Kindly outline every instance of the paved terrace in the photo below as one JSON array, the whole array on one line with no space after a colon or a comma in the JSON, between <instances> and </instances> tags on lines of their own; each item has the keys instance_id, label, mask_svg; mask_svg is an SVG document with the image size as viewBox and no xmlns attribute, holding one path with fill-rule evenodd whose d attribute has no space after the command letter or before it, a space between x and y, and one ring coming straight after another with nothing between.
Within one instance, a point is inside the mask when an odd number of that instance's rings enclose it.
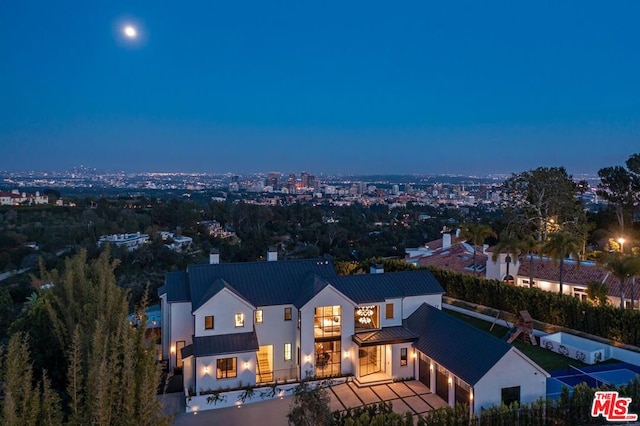
<instances>
[{"instance_id":1,"label":"paved terrace","mask_svg":"<svg viewBox=\"0 0 640 426\"><path fill-rule=\"evenodd\" d=\"M393 411L400 414L410 411L414 414L423 414L434 409L446 406L446 402L436 395L430 392L425 385L417 381L409 381L384 384L367 387L358 387L353 382L338 385L327 388L330 399L330 407L332 411L343 410L386 401L393 403ZM209 425L244 426L250 424L272 425L276 426L288 424L286 416L293 401L292 395L280 399L244 405L240 408L227 408L202 411L196 415L184 413L183 403L179 408L181 412L175 418L174 425Z\"/></svg>"}]
</instances>

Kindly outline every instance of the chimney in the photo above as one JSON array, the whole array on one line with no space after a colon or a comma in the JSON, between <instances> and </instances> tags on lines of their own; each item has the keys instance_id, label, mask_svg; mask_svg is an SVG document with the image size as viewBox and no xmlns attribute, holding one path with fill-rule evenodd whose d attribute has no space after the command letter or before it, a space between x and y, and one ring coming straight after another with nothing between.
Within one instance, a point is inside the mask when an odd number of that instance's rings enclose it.
<instances>
[{"instance_id":1,"label":"chimney","mask_svg":"<svg viewBox=\"0 0 640 426\"><path fill-rule=\"evenodd\" d=\"M442 243L442 249L449 249L451 246L451 234L449 233L445 233L443 234Z\"/></svg>"},{"instance_id":2,"label":"chimney","mask_svg":"<svg viewBox=\"0 0 640 426\"><path fill-rule=\"evenodd\" d=\"M209 261L210 264L219 264L220 262L220 257L219 250L215 248L210 250Z\"/></svg>"},{"instance_id":3,"label":"chimney","mask_svg":"<svg viewBox=\"0 0 640 426\"><path fill-rule=\"evenodd\" d=\"M277 248L273 246L272 246L268 248L267 255L267 261L277 261L278 259L278 255Z\"/></svg>"},{"instance_id":4,"label":"chimney","mask_svg":"<svg viewBox=\"0 0 640 426\"><path fill-rule=\"evenodd\" d=\"M370 274L380 274L384 273L384 268L383 264L371 264L370 269Z\"/></svg>"},{"instance_id":5,"label":"chimney","mask_svg":"<svg viewBox=\"0 0 640 426\"><path fill-rule=\"evenodd\" d=\"M461 232L460 228L457 228L455 232L455 237L458 238L460 237L460 232Z\"/></svg>"},{"instance_id":6,"label":"chimney","mask_svg":"<svg viewBox=\"0 0 640 426\"><path fill-rule=\"evenodd\" d=\"M487 254L487 249L489 248L489 244L483 244L483 254Z\"/></svg>"}]
</instances>

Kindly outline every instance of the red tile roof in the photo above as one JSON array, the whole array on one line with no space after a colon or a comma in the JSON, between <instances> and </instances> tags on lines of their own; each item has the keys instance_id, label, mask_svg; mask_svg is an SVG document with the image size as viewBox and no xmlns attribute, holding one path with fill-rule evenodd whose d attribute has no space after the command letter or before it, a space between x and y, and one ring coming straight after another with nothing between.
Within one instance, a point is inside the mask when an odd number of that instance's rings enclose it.
<instances>
[{"instance_id":1,"label":"red tile roof","mask_svg":"<svg viewBox=\"0 0 640 426\"><path fill-rule=\"evenodd\" d=\"M422 266L432 266L457 272L469 274L473 275L473 246L460 242L447 249L440 249L430 256L424 256L417 262ZM486 264L488 256L478 249L476 251L476 263L478 266L478 275L484 276ZM430 243L426 244L431 247Z\"/></svg>"},{"instance_id":2,"label":"red tile roof","mask_svg":"<svg viewBox=\"0 0 640 426\"><path fill-rule=\"evenodd\" d=\"M573 261L568 260L564 262L563 271L563 284L580 285L586 287L590 281L604 282L608 287L608 296L620 297L620 281L613 276L603 268L592 262L581 262L579 266ZM559 282L559 263L545 258L541 259L534 256L533 261L532 270L534 279ZM525 278L529 277L530 273L529 261L527 257L520 258L520 266L518 272L518 276ZM630 278L625 281L625 298L631 298L631 280ZM638 279L634 291L634 298L640 301L640 279Z\"/></svg>"}]
</instances>

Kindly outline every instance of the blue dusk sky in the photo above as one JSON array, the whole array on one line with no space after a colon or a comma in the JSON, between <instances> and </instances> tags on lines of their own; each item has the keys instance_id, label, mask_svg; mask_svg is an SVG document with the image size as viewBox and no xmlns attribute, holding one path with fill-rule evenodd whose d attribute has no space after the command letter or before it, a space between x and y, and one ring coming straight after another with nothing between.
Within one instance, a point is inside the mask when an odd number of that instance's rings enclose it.
<instances>
[{"instance_id":1,"label":"blue dusk sky","mask_svg":"<svg viewBox=\"0 0 640 426\"><path fill-rule=\"evenodd\" d=\"M108 170L237 172L309 170L314 173L446 173L475 174L519 172L541 166L565 166L571 173L595 173L601 167L621 164L640 147L640 1L628 1L314 1L208 1L1 0L0 5L0 170L58 170L81 164ZM137 28L137 38L127 40L122 30L127 23Z\"/></svg>"}]
</instances>

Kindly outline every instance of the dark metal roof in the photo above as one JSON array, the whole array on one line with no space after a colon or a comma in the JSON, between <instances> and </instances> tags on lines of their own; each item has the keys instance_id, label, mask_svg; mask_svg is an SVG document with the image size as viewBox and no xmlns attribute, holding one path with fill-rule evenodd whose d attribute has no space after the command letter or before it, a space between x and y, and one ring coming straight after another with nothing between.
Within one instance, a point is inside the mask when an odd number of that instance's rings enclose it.
<instances>
[{"instance_id":1,"label":"dark metal roof","mask_svg":"<svg viewBox=\"0 0 640 426\"><path fill-rule=\"evenodd\" d=\"M191 301L188 283L187 282L187 276L186 272L170 272L165 275L165 285L158 289L158 294L161 295L167 293L167 302L187 302Z\"/></svg>"},{"instance_id":2,"label":"dark metal roof","mask_svg":"<svg viewBox=\"0 0 640 426\"><path fill-rule=\"evenodd\" d=\"M381 344L391 344L408 342L412 342L418 339L418 335L406 328L401 326L395 326L393 327L388 327L370 332L363 332L357 333L352 336L352 340L360 347L380 345Z\"/></svg>"},{"instance_id":3,"label":"dark metal roof","mask_svg":"<svg viewBox=\"0 0 640 426\"><path fill-rule=\"evenodd\" d=\"M469 384L474 385L511 349L511 345L436 308L424 303L411 315L406 319L405 326L419 335L418 340L414 343L414 347Z\"/></svg>"},{"instance_id":4,"label":"dark metal roof","mask_svg":"<svg viewBox=\"0 0 640 426\"><path fill-rule=\"evenodd\" d=\"M441 294L445 291L429 270L410 271L387 273L340 276L326 279L328 282L350 299L359 304L364 303L381 302L387 299L429 294Z\"/></svg>"},{"instance_id":5,"label":"dark metal roof","mask_svg":"<svg viewBox=\"0 0 640 426\"><path fill-rule=\"evenodd\" d=\"M308 260L292 260L280 261L192 265L187 268L188 279L192 300L199 305L212 284L218 279L223 279L254 306L263 306L289 304L293 304L298 297L303 280L308 277L310 273L323 277L332 277L337 275L331 261L324 259L312 259Z\"/></svg>"},{"instance_id":6,"label":"dark metal roof","mask_svg":"<svg viewBox=\"0 0 640 426\"><path fill-rule=\"evenodd\" d=\"M232 286L223 279L217 278L209 287L204 293L200 300L193 301L192 310L193 312L199 308L210 299L223 289L227 289L235 294L240 298L251 304L247 299Z\"/></svg>"},{"instance_id":7,"label":"dark metal roof","mask_svg":"<svg viewBox=\"0 0 640 426\"><path fill-rule=\"evenodd\" d=\"M225 287L255 307L264 306L292 304L300 308L329 284L335 288L356 304L382 302L388 299L431 294L441 294L445 292L430 271L422 270L390 273L338 276L331 261L326 259L310 259L306 260L287 260L283 261L190 265L185 273L176 272L167 274L166 283L163 289L168 295L168 302L191 301L193 312Z\"/></svg>"},{"instance_id":8,"label":"dark metal roof","mask_svg":"<svg viewBox=\"0 0 640 426\"><path fill-rule=\"evenodd\" d=\"M228 354L247 352L258 351L259 347L256 332L249 332L247 333L240 333L199 337L194 337L193 345L189 345L182 349L182 353L183 357L195 355L195 357L214 356Z\"/></svg>"},{"instance_id":9,"label":"dark metal roof","mask_svg":"<svg viewBox=\"0 0 640 426\"><path fill-rule=\"evenodd\" d=\"M301 308L305 304L329 284L325 279L317 275L309 273L305 278L300 284L297 297L294 304L297 308Z\"/></svg>"}]
</instances>

